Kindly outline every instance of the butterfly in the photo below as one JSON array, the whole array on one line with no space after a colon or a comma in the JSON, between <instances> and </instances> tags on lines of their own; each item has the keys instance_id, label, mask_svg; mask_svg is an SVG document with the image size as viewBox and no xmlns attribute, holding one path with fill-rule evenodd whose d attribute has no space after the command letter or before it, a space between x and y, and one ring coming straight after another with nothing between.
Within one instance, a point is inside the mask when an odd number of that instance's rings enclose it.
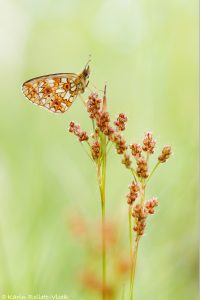
<instances>
[{"instance_id":1,"label":"butterfly","mask_svg":"<svg viewBox=\"0 0 200 300\"><path fill-rule=\"evenodd\" d=\"M78 74L72 73L60 73L52 74L36 77L27 81L23 83L22 87L22 91L26 98L35 104L55 113L63 113L67 111L77 97L84 92L89 83L88 79L90 74L89 62L88 62L82 72Z\"/></svg>"}]
</instances>

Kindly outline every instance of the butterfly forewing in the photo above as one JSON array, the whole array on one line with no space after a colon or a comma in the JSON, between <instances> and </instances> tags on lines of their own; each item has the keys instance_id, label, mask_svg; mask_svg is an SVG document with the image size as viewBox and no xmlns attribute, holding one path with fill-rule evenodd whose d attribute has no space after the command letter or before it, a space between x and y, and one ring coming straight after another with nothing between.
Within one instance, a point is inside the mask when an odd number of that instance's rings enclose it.
<instances>
[{"instance_id":1,"label":"butterfly forewing","mask_svg":"<svg viewBox=\"0 0 200 300\"><path fill-rule=\"evenodd\" d=\"M71 73L59 73L57 74L53 74L34 78L25 82L22 87L22 90L25 96L32 102L53 112L60 113L64 113L70 107L77 96L79 92L79 84L78 75Z\"/></svg>"}]
</instances>

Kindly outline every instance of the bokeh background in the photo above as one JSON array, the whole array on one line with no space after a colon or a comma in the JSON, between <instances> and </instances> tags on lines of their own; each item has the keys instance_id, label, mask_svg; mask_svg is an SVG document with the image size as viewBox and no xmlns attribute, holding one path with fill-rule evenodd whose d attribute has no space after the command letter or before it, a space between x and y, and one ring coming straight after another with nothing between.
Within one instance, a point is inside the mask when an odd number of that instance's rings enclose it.
<instances>
[{"instance_id":1,"label":"bokeh background","mask_svg":"<svg viewBox=\"0 0 200 300\"><path fill-rule=\"evenodd\" d=\"M100 217L100 204L94 168L84 153L79 143L67 131L69 121L73 120L81 123L82 127L89 130L91 126L81 101L77 101L65 115L55 115L30 104L21 93L21 84L27 79L44 74L60 72L81 72L91 53L92 57L90 81L101 90L107 81L109 109L114 119L118 112L125 112L129 120L125 135L128 142L140 142L146 130L151 130L157 140L158 145L154 161L165 143L172 144L174 154L167 164L161 166L153 178L147 192L147 198L157 194L160 201L158 212L149 222L146 233L140 243L135 288L135 299L144 300L179 300L197 299L197 198L198 104L197 100L198 68L197 44L198 18L198 1L175 0L171 1L150 0L107 0L95 1L61 0L57 1L39 0L1 0L0 25L1 46L0 51L1 113L0 122L0 294L24 295L29 294L66 294L70 300L89 299L100 299L97 293L80 283L81 274L91 267L100 275L100 255L91 255L89 244L98 244L99 233L96 225ZM120 158L111 150L108 164L107 189L107 219L116 225L120 242L114 255L110 259L117 259L123 255L128 256L127 206L125 196L132 176L120 163ZM71 227L71 218L73 224L77 222L79 230L83 228L81 222L86 222L94 237L91 242L81 236L76 237ZM115 299L120 299L120 290L125 283L126 292L129 288L126 282L118 281L119 292Z\"/></svg>"}]
</instances>

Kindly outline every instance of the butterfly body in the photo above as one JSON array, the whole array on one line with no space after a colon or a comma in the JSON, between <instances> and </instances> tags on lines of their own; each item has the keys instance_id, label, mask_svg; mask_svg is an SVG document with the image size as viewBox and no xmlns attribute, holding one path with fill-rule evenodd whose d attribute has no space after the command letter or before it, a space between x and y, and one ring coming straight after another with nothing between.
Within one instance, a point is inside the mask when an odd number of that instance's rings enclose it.
<instances>
[{"instance_id":1,"label":"butterfly body","mask_svg":"<svg viewBox=\"0 0 200 300\"><path fill-rule=\"evenodd\" d=\"M45 108L55 113L65 113L72 104L79 94L83 94L89 82L88 80L90 72L89 65L79 74L71 73L59 73L36 77L25 82L22 86L22 90L24 95L33 103L37 105Z\"/></svg>"}]
</instances>

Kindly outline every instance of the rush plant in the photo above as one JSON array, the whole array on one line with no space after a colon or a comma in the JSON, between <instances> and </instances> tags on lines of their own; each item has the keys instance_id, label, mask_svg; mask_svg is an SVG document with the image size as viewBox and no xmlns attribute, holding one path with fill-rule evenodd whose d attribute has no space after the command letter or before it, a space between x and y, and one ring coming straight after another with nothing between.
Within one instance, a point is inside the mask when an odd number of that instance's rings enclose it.
<instances>
[{"instance_id":1,"label":"rush plant","mask_svg":"<svg viewBox=\"0 0 200 300\"><path fill-rule=\"evenodd\" d=\"M108 155L113 144L118 155L121 155L121 163L132 173L132 179L127 196L129 233L130 255L129 300L133 300L133 291L137 257L139 242L144 233L146 227L146 223L149 216L154 214L155 210L158 205L158 201L156 197L147 200L145 195L147 187L153 174L161 163L165 163L172 153L170 146L164 146L162 153L158 156L156 164L151 171L149 168L149 161L155 150L156 143L151 132L146 133L141 145L136 143L128 145L122 133L126 128L127 117L124 113L120 113L117 117L115 121L111 124L111 117L107 109L106 86L102 100L96 92L92 92L85 103L88 115L92 122L92 134L90 135L85 131L81 129L80 125L70 121L69 132L73 133L77 137L89 159L92 161L95 167L97 176L100 196L102 227L101 233L102 247L101 251L102 261L102 300L109 299L108 291L106 265L106 239L105 235L106 227L106 168ZM124 291L121 298L124 299Z\"/></svg>"}]
</instances>

